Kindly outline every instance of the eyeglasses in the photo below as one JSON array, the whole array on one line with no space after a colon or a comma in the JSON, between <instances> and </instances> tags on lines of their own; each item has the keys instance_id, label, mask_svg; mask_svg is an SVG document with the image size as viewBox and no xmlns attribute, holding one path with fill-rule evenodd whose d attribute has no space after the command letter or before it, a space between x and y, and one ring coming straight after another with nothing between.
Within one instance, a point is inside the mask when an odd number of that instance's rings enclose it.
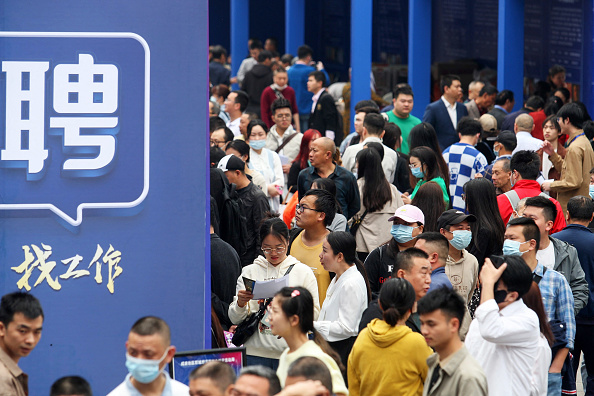
<instances>
[{"instance_id":1,"label":"eyeglasses","mask_svg":"<svg viewBox=\"0 0 594 396\"><path fill-rule=\"evenodd\" d=\"M210 142L211 146L217 146L221 144L223 144L226 142L224 141L212 140L211 138Z\"/></svg>"},{"instance_id":2,"label":"eyeglasses","mask_svg":"<svg viewBox=\"0 0 594 396\"><path fill-rule=\"evenodd\" d=\"M415 165L413 164L409 164L409 168L412 169L420 167L422 164Z\"/></svg>"},{"instance_id":3,"label":"eyeglasses","mask_svg":"<svg viewBox=\"0 0 594 396\"><path fill-rule=\"evenodd\" d=\"M285 119L291 118L291 114L279 114L275 115L276 118Z\"/></svg>"},{"instance_id":4,"label":"eyeglasses","mask_svg":"<svg viewBox=\"0 0 594 396\"><path fill-rule=\"evenodd\" d=\"M279 247L275 248L261 248L262 251L266 254L270 254L274 252L280 254L284 253L286 249L285 247Z\"/></svg>"},{"instance_id":5,"label":"eyeglasses","mask_svg":"<svg viewBox=\"0 0 594 396\"><path fill-rule=\"evenodd\" d=\"M323 211L307 207L304 206L300 204L297 204L296 207L296 211L300 213L307 209L308 210L319 212L323 212Z\"/></svg>"}]
</instances>

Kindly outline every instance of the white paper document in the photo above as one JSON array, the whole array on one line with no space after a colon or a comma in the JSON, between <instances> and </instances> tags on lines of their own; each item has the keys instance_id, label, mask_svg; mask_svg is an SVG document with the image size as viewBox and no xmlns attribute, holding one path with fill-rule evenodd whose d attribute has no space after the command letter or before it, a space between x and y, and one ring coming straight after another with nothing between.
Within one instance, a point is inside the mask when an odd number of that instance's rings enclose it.
<instances>
[{"instance_id":1,"label":"white paper document","mask_svg":"<svg viewBox=\"0 0 594 396\"><path fill-rule=\"evenodd\" d=\"M279 154L279 157L281 161L281 164L284 165L289 164L289 158L286 156L282 154Z\"/></svg>"},{"instance_id":2,"label":"white paper document","mask_svg":"<svg viewBox=\"0 0 594 396\"><path fill-rule=\"evenodd\" d=\"M289 280L288 276L284 276L280 278L267 281L256 281L253 287L253 299L256 300L269 298L274 297L274 295L284 287L287 287L289 284Z\"/></svg>"}]
</instances>

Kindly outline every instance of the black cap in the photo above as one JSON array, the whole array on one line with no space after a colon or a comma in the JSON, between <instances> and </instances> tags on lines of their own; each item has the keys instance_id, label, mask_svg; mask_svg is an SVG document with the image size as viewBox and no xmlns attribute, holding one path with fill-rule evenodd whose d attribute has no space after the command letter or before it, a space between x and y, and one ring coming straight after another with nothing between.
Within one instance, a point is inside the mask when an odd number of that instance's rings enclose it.
<instances>
[{"instance_id":1,"label":"black cap","mask_svg":"<svg viewBox=\"0 0 594 396\"><path fill-rule=\"evenodd\" d=\"M496 139L496 141L502 143L508 150L512 150L516 148L517 144L517 140L516 135L514 132L506 130L502 131L501 130Z\"/></svg>"},{"instance_id":2,"label":"black cap","mask_svg":"<svg viewBox=\"0 0 594 396\"><path fill-rule=\"evenodd\" d=\"M463 212L455 209L451 209L442 213L442 214L438 219L437 224L439 229L444 228L449 225L453 225L458 224L464 221L472 222L476 222L476 217L471 214L466 214Z\"/></svg>"}]
</instances>

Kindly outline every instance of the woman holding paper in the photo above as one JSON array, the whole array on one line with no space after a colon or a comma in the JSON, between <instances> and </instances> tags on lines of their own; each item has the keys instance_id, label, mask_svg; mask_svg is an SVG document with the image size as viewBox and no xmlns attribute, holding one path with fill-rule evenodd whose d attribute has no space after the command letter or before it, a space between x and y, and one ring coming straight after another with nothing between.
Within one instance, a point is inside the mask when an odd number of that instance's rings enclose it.
<instances>
[{"instance_id":1,"label":"woman holding paper","mask_svg":"<svg viewBox=\"0 0 594 396\"><path fill-rule=\"evenodd\" d=\"M322 266L328 271L336 274L329 286L318 320L314 324L315 329L320 333L339 354L344 365L346 366L347 360L358 333L359 325L363 312L367 308L371 295L370 287L366 275L364 267L358 259L356 253L356 240L349 232L333 232L328 235L323 243L323 248L320 258Z\"/></svg>"},{"instance_id":2,"label":"woman holding paper","mask_svg":"<svg viewBox=\"0 0 594 396\"><path fill-rule=\"evenodd\" d=\"M287 274L288 280L288 285L293 287L300 286L306 288L314 297L314 318L317 318L319 311L319 304L317 284L315 277L310 268L293 257L287 254L289 238L289 231L285 223L278 216L264 220L260 228L261 247L265 257L260 256L255 259L254 263L244 267L238 279L236 288L237 294L229 308L229 318L235 324L239 324L252 314L258 312L259 306L258 300L254 300L254 294L246 289L244 282L244 278L255 281L255 292L258 293L258 282L267 281L281 278ZM261 364L276 370L278 366L278 360L283 350L287 348L287 343L271 333L268 312L260 322L258 329L245 343L247 354L247 365ZM270 295L261 297L273 297L277 290ZM284 285L280 281L278 285Z\"/></svg>"}]
</instances>

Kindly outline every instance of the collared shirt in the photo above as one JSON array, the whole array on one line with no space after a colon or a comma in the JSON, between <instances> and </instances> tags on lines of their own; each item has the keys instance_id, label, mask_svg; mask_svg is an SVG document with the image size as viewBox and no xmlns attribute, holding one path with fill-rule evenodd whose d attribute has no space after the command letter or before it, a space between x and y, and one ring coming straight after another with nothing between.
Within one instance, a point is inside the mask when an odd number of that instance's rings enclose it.
<instances>
[{"instance_id":1,"label":"collared shirt","mask_svg":"<svg viewBox=\"0 0 594 396\"><path fill-rule=\"evenodd\" d=\"M494 108L496 108L502 110L506 115L510 113L504 108L503 107L499 105L495 105Z\"/></svg>"},{"instance_id":2,"label":"collared shirt","mask_svg":"<svg viewBox=\"0 0 594 396\"><path fill-rule=\"evenodd\" d=\"M490 396L525 396L530 394L532 370L536 363L540 333L538 317L534 311L527 307L521 299L512 303L500 310L495 300L491 299L481 304L475 311L475 318L472 322L464 344L470 353L478 362L486 374Z\"/></svg>"},{"instance_id":3,"label":"collared shirt","mask_svg":"<svg viewBox=\"0 0 594 396\"><path fill-rule=\"evenodd\" d=\"M435 290L443 286L445 286L450 289L453 289L452 284L445 272L445 267L438 267L431 272L431 284L428 292Z\"/></svg>"},{"instance_id":4,"label":"collared shirt","mask_svg":"<svg viewBox=\"0 0 594 396\"><path fill-rule=\"evenodd\" d=\"M517 143L517 147L513 150L512 155L519 151L524 150L532 151L536 152L542 147L543 141L535 138L528 132L524 131L520 131L516 133Z\"/></svg>"},{"instance_id":5,"label":"collared shirt","mask_svg":"<svg viewBox=\"0 0 594 396\"><path fill-rule=\"evenodd\" d=\"M440 396L461 395L488 396L486 376L478 362L470 355L464 344L460 349L442 361L436 352L427 359L429 370L425 382L423 392L423 396ZM441 371L440 376L434 385L430 389L429 384L438 363Z\"/></svg>"},{"instance_id":6,"label":"collared shirt","mask_svg":"<svg viewBox=\"0 0 594 396\"><path fill-rule=\"evenodd\" d=\"M448 165L450 176L450 180L449 191L452 198L452 207L457 210L464 211L466 206L464 200L462 199L463 187L467 182L475 178L476 173L482 174L485 170L488 164L484 155L473 146L469 144L459 142L452 145L445 149L443 153L444 160Z\"/></svg>"},{"instance_id":7,"label":"collared shirt","mask_svg":"<svg viewBox=\"0 0 594 396\"><path fill-rule=\"evenodd\" d=\"M392 149L384 145L379 137L375 136L368 136L363 142L349 146L346 150L342 159L344 168L352 172L354 171L356 162L356 156L363 148L365 144L374 142L382 144L384 151L384 157L382 161L382 167L384 171L386 179L391 183L394 181L394 177L395 169L398 158L396 152Z\"/></svg>"},{"instance_id":8,"label":"collared shirt","mask_svg":"<svg viewBox=\"0 0 594 396\"><path fill-rule=\"evenodd\" d=\"M454 127L455 129L458 121L457 118L456 102L455 101L453 105L442 95L441 99L444 103L447 111Z\"/></svg>"},{"instance_id":9,"label":"collared shirt","mask_svg":"<svg viewBox=\"0 0 594 396\"><path fill-rule=\"evenodd\" d=\"M312 114L315 110L316 105L318 101L318 100L324 91L326 89L324 88L320 89L312 98L312 102L311 111Z\"/></svg>"},{"instance_id":10,"label":"collared shirt","mask_svg":"<svg viewBox=\"0 0 594 396\"><path fill-rule=\"evenodd\" d=\"M541 293L545 311L549 320L557 319L564 322L566 325L567 348L573 349L576 329L574 310L574 298L570 287L564 276L555 270L547 269L543 277L543 265L539 262L533 272L534 274L542 277L538 285Z\"/></svg>"},{"instance_id":11,"label":"collared shirt","mask_svg":"<svg viewBox=\"0 0 594 396\"><path fill-rule=\"evenodd\" d=\"M226 124L226 125L233 133L235 137L240 136L242 136L241 132L239 128L240 124L240 121L241 117L239 117L234 120L229 120Z\"/></svg>"},{"instance_id":12,"label":"collared shirt","mask_svg":"<svg viewBox=\"0 0 594 396\"><path fill-rule=\"evenodd\" d=\"M4 350L0 348L0 395L23 396L28 396L28 376L22 371L14 360L8 356Z\"/></svg>"},{"instance_id":13,"label":"collared shirt","mask_svg":"<svg viewBox=\"0 0 594 396\"><path fill-rule=\"evenodd\" d=\"M160 375L164 375L166 380L165 386L161 395L164 396L187 396L189 393L189 387L182 383L172 379L168 376L170 375L164 372ZM108 396L143 396L133 385L131 381L131 376L132 375L128 374L123 382L108 394Z\"/></svg>"}]
</instances>

